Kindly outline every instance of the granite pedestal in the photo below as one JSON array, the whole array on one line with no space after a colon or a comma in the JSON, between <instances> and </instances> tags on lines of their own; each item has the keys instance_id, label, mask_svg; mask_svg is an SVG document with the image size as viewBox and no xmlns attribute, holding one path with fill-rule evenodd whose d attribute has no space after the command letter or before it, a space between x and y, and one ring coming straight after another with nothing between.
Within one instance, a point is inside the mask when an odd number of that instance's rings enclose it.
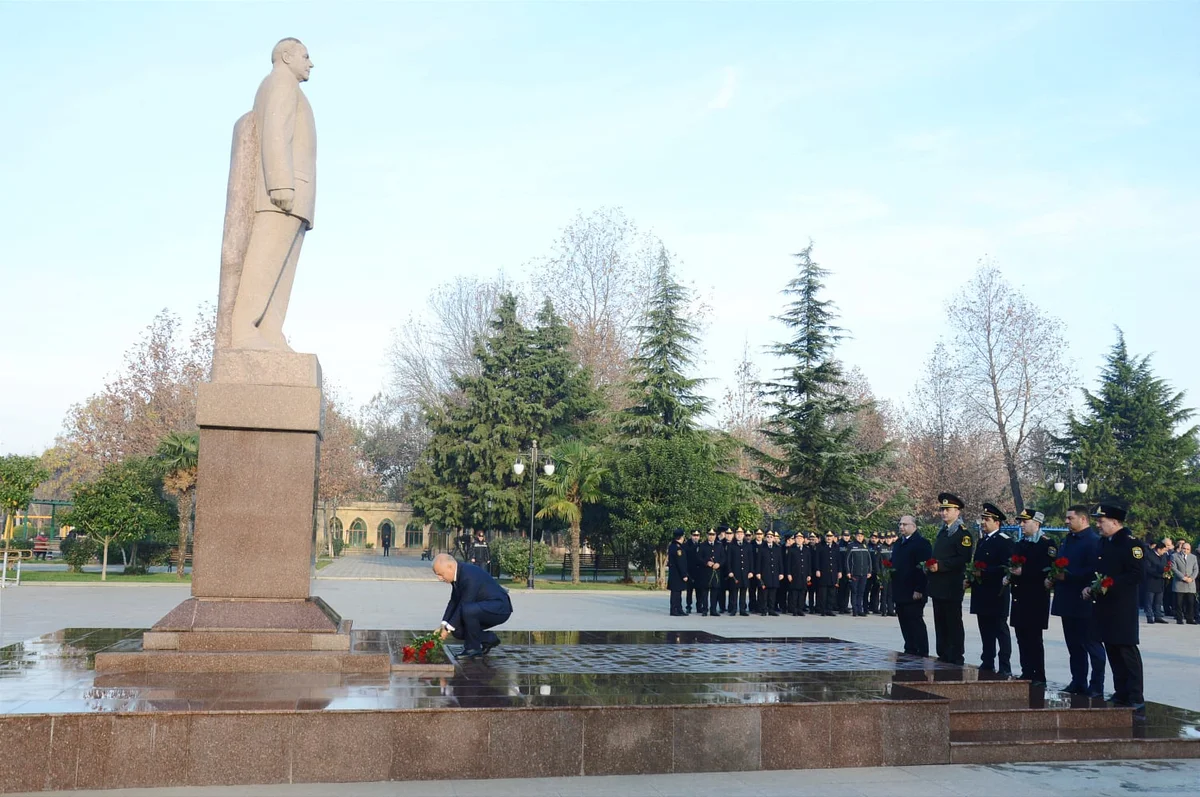
<instances>
[{"instance_id":1,"label":"granite pedestal","mask_svg":"<svg viewBox=\"0 0 1200 797\"><path fill-rule=\"evenodd\" d=\"M309 595L315 536L314 517L323 411L320 365L314 355L287 352L224 349L216 351L211 382L200 385L197 407L200 440L191 598L172 611L145 634L142 651L124 654L108 653L96 657L99 671L269 672L274 671L386 671L388 663L370 655L350 655L350 625L322 601Z\"/></svg>"}]
</instances>

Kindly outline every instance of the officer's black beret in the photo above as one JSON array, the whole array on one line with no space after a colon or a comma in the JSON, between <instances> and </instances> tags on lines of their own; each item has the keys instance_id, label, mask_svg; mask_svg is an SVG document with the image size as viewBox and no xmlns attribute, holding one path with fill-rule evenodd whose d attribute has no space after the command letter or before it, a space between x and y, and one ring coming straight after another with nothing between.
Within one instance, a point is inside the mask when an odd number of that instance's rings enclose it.
<instances>
[{"instance_id":1,"label":"officer's black beret","mask_svg":"<svg viewBox=\"0 0 1200 797\"><path fill-rule=\"evenodd\" d=\"M682 538L685 534L685 530L681 528L676 528L673 533L674 539L678 539Z\"/></svg>"},{"instance_id":2,"label":"officer's black beret","mask_svg":"<svg viewBox=\"0 0 1200 797\"><path fill-rule=\"evenodd\" d=\"M955 494L947 492L943 492L938 495L939 509L950 508L957 508L961 510L965 507L965 502Z\"/></svg>"}]
</instances>

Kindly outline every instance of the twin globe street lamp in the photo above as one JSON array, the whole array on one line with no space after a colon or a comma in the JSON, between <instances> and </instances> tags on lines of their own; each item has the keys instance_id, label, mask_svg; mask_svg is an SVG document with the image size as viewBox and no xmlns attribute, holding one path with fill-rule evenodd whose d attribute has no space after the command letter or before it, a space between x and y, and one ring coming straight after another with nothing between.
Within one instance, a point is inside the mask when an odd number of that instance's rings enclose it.
<instances>
[{"instance_id":1,"label":"twin globe street lamp","mask_svg":"<svg viewBox=\"0 0 1200 797\"><path fill-rule=\"evenodd\" d=\"M534 568L533 545L534 522L536 495L537 470L539 459L538 443L535 439L532 443L531 458L532 473L530 515L529 550L527 588L534 589ZM555 471L555 463L547 457L542 468L545 475L552 476ZM526 466L519 457L513 465L513 471L519 478L523 475Z\"/></svg>"},{"instance_id":2,"label":"twin globe street lamp","mask_svg":"<svg viewBox=\"0 0 1200 797\"><path fill-rule=\"evenodd\" d=\"M1067 484L1063 480L1060 473L1054 482L1053 487L1056 493L1063 493L1064 489L1068 489ZM1085 478L1081 475L1078 482L1074 485L1081 495L1086 495L1089 486ZM1069 461L1068 464L1068 471L1067 482L1075 482L1075 474Z\"/></svg>"}]
</instances>

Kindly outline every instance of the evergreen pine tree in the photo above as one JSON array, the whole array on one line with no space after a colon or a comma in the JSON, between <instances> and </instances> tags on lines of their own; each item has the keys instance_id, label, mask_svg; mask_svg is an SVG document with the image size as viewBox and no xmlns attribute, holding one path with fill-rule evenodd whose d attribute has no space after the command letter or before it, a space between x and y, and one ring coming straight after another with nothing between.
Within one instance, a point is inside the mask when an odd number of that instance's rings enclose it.
<instances>
[{"instance_id":1,"label":"evergreen pine tree","mask_svg":"<svg viewBox=\"0 0 1200 797\"><path fill-rule=\"evenodd\" d=\"M792 298L780 320L794 333L791 340L773 345L772 351L787 362L775 380L764 384L771 416L762 434L781 452L776 456L758 452L760 484L793 516L793 522L802 530L834 530L844 527L858 509L859 498L868 492L867 470L881 460L884 452L859 444L854 417L859 406L848 396L842 367L833 354L845 331L835 324L836 314L832 301L820 297L827 272L811 259L812 243L796 255L800 272L782 292Z\"/></svg>"},{"instance_id":2,"label":"evergreen pine tree","mask_svg":"<svg viewBox=\"0 0 1200 797\"><path fill-rule=\"evenodd\" d=\"M1082 414L1069 413L1066 436L1054 440L1062 462L1068 461L1089 481L1089 493L1104 498L1118 498L1131 504L1131 519L1141 528L1160 533L1193 522L1200 513L1199 427L1180 428L1195 415L1193 410L1184 406L1184 393L1176 392L1152 371L1149 356L1139 358L1130 354L1123 335L1118 328L1118 339L1106 359L1097 393L1083 390L1085 407Z\"/></svg>"},{"instance_id":3,"label":"evergreen pine tree","mask_svg":"<svg viewBox=\"0 0 1200 797\"><path fill-rule=\"evenodd\" d=\"M479 375L458 378L454 385L462 399L427 408L432 435L421 462L411 477L411 500L418 513L441 528L479 527L488 522L515 528L528 520L528 483L513 480L512 464L534 439L547 451L556 441L586 433L589 420L600 404L588 377L569 355L570 332L547 301L537 316L537 326L531 331L519 321L515 296L503 296L486 338L477 344L475 355L480 364Z\"/></svg>"},{"instance_id":4,"label":"evergreen pine tree","mask_svg":"<svg viewBox=\"0 0 1200 797\"><path fill-rule=\"evenodd\" d=\"M696 418L708 409L708 400L696 391L705 380L688 376L686 372L695 362L694 348L699 341L695 322L686 314L690 296L688 289L675 280L666 249L661 247L652 285L652 292L643 321L637 328L640 339L639 353L632 361L631 406L624 411L619 425L624 438L670 437L681 432L692 432L696 427Z\"/></svg>"}]
</instances>

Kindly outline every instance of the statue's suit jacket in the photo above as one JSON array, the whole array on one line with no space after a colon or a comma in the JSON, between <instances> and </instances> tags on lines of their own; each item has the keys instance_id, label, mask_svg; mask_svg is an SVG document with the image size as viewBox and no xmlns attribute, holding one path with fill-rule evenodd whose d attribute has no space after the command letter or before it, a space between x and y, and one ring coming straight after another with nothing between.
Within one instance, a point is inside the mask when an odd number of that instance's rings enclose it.
<instances>
[{"instance_id":1,"label":"statue's suit jacket","mask_svg":"<svg viewBox=\"0 0 1200 797\"><path fill-rule=\"evenodd\" d=\"M312 108L295 78L283 64L278 64L262 82L256 94L253 111L259 138L260 165L255 198L255 211L282 212L270 201L269 190L291 188L295 191L292 214L306 220L308 229L313 226L316 170L316 133Z\"/></svg>"}]
</instances>

